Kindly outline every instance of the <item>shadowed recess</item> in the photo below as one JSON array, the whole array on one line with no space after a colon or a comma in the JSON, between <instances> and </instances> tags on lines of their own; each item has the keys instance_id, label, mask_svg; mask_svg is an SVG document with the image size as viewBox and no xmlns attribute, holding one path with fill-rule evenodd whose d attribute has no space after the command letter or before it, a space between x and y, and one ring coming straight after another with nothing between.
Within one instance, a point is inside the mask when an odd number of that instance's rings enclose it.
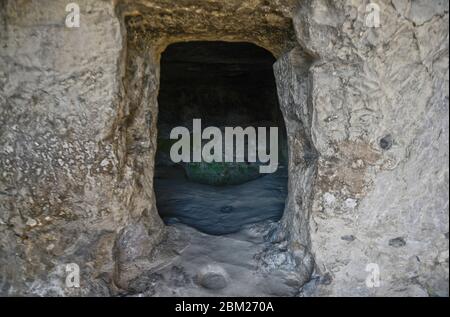
<instances>
[{"instance_id":1,"label":"shadowed recess","mask_svg":"<svg viewBox=\"0 0 450 317\"><path fill-rule=\"evenodd\" d=\"M158 211L167 224L178 222L186 224L206 233L220 235L239 231L243 226L270 219L276 221L281 218L287 193L287 172L285 167L287 159L286 133L283 118L279 107L273 71L274 56L264 49L249 43L205 42L187 42L170 45L162 55L161 64L161 85L159 97L158 142L155 175L155 189ZM259 174L258 163L245 162L239 163L186 163L174 164L170 158L170 148L177 140L170 140L170 131L175 127L181 126L188 128L192 133L192 119L202 119L202 129L210 126L219 127L222 131L226 127L278 127L279 131L278 143L279 169L273 174Z\"/></svg>"}]
</instances>

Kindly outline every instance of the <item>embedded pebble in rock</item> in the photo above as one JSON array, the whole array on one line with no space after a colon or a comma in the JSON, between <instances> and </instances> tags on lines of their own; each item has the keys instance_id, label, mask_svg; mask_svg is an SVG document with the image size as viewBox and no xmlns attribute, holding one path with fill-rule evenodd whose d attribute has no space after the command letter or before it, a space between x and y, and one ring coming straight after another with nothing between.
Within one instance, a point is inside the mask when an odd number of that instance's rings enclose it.
<instances>
[{"instance_id":1,"label":"embedded pebble in rock","mask_svg":"<svg viewBox=\"0 0 450 317\"><path fill-rule=\"evenodd\" d=\"M393 140L391 135L388 135L384 137L380 140L380 147L384 150L389 150L392 146Z\"/></svg>"},{"instance_id":2,"label":"embedded pebble in rock","mask_svg":"<svg viewBox=\"0 0 450 317\"><path fill-rule=\"evenodd\" d=\"M352 242L356 239L356 237L352 235L344 235L346 236L342 236L341 239L345 241Z\"/></svg>"},{"instance_id":3,"label":"embedded pebble in rock","mask_svg":"<svg viewBox=\"0 0 450 317\"><path fill-rule=\"evenodd\" d=\"M35 227L38 223L35 219L29 218L28 219L26 223L26 225L31 227Z\"/></svg>"},{"instance_id":4,"label":"embedded pebble in rock","mask_svg":"<svg viewBox=\"0 0 450 317\"><path fill-rule=\"evenodd\" d=\"M198 275L198 282L201 286L207 289L216 290L224 289L227 285L227 280L226 273L224 269L218 266L214 265L209 265L201 269Z\"/></svg>"},{"instance_id":5,"label":"embedded pebble in rock","mask_svg":"<svg viewBox=\"0 0 450 317\"><path fill-rule=\"evenodd\" d=\"M406 245L406 242L404 238L403 237L399 237L394 239L389 240L389 246L396 247L396 248L403 247Z\"/></svg>"}]
</instances>

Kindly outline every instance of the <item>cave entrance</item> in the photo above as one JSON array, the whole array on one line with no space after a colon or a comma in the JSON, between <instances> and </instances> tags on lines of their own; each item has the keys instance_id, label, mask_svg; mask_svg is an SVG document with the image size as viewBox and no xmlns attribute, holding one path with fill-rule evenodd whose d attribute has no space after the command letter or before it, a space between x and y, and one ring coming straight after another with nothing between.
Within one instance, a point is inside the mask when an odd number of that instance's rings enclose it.
<instances>
[{"instance_id":1,"label":"cave entrance","mask_svg":"<svg viewBox=\"0 0 450 317\"><path fill-rule=\"evenodd\" d=\"M207 234L220 235L237 232L247 225L269 220L278 221L282 217L287 193L287 151L286 130L283 117L279 106L273 68L275 58L271 53L260 47L250 43L216 42L175 42L162 53L159 98L158 145L155 163L155 177L154 186L158 211L165 224L182 223ZM193 119L200 119L203 127L216 127L224 131L225 127L250 127L261 128L278 127L278 168L274 174L260 174L261 162L252 162L246 157L244 162L225 163L219 162L174 163L170 156L170 150L177 141L170 138L171 130L176 127L185 127L192 133ZM249 147L248 138L244 146Z\"/></svg>"}]
</instances>

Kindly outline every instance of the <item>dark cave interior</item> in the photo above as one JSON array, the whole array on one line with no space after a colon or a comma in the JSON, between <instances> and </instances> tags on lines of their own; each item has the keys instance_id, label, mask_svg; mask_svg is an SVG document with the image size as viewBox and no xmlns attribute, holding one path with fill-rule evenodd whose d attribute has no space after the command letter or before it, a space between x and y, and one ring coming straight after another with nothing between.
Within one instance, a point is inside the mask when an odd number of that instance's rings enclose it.
<instances>
[{"instance_id":1,"label":"dark cave interior","mask_svg":"<svg viewBox=\"0 0 450 317\"><path fill-rule=\"evenodd\" d=\"M158 146L155 164L155 191L158 210L166 224L183 223L207 234L221 235L236 232L247 225L270 219L276 221L282 217L287 191L287 152L286 131L278 100L275 81L272 68L275 59L271 53L262 48L250 43L208 42L184 42L170 45L162 55L159 100L158 137ZM239 163L173 163L170 157L170 149L176 140L170 140L170 132L175 127L186 127L192 132L193 119L200 119L203 127L215 126L223 130L226 127L278 127L279 163L278 171L271 174L261 174L255 164L247 162Z\"/></svg>"}]
</instances>

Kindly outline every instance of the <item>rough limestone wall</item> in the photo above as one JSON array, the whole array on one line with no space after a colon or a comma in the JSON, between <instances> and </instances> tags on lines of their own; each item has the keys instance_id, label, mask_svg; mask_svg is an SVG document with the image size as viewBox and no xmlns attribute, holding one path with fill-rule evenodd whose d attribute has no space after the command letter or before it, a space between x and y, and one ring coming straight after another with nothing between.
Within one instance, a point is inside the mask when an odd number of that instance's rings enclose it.
<instances>
[{"instance_id":1,"label":"rough limestone wall","mask_svg":"<svg viewBox=\"0 0 450 317\"><path fill-rule=\"evenodd\" d=\"M72 29L65 27L66 1L52 0L14 1L0 0L0 294L44 294L57 295L78 293L104 295L110 293L114 273L119 285L129 276L125 273L120 274L129 263L148 253L161 236L162 228L159 218L150 216L154 202L151 184L153 175L141 172L144 167L136 156L143 160L152 156L153 150L148 133L141 136L141 143L130 140L131 130L143 124L133 119L127 111L127 98L122 82L125 40L113 3L109 1L77 1L81 10L81 27ZM79 265L81 272L81 291L64 288L65 264L73 262ZM127 248L135 239L141 242L134 248Z\"/></svg>"},{"instance_id":2,"label":"rough limestone wall","mask_svg":"<svg viewBox=\"0 0 450 317\"><path fill-rule=\"evenodd\" d=\"M229 0L225 1L221 0L116 0L118 9L125 15L129 33L136 33L136 37L154 47L156 52L162 53L169 44L182 41L245 41L253 43L267 49L277 57L284 53L295 44L295 33L292 28L291 13L298 0Z\"/></svg>"},{"instance_id":3,"label":"rough limestone wall","mask_svg":"<svg viewBox=\"0 0 450 317\"><path fill-rule=\"evenodd\" d=\"M147 46L145 42L137 40L131 33L127 35L127 53L123 63L126 69L123 84L124 96L119 107L113 133L114 137L114 147L119 158L120 172L118 177L130 185L121 192L121 197L126 203L130 216L129 224L120 233L115 247L116 265L114 280L121 289L128 290L138 276L152 269L155 260L152 256L153 248L162 241L165 232L164 225L157 212L155 195L153 188L154 164L157 146L157 129L159 78L160 73L159 60L159 55ZM116 15L121 16L120 10Z\"/></svg>"},{"instance_id":4,"label":"rough limestone wall","mask_svg":"<svg viewBox=\"0 0 450 317\"><path fill-rule=\"evenodd\" d=\"M317 170L317 153L312 143L311 134L312 109L309 94L311 84L309 78L309 70L312 62L311 58L298 47L283 55L274 65L274 72L276 80L280 106L285 120L288 140L289 154L289 167L288 196L281 225L272 239L281 249L287 243L293 270L299 274L299 281L301 285L309 281L314 269L314 260L310 251L309 214L312 202L312 197ZM278 266L273 269L280 269Z\"/></svg>"},{"instance_id":5,"label":"rough limestone wall","mask_svg":"<svg viewBox=\"0 0 450 317\"><path fill-rule=\"evenodd\" d=\"M298 41L316 60L310 70L313 117L311 131L314 145L319 154L317 177L310 222L311 249L315 258L317 273L321 275L315 295L393 295L397 296L416 295L448 295L448 226L448 140L449 136L448 105L448 2L415 0L377 1L381 9L381 28L370 28L365 25L367 1L337 1L311 0L301 2L294 20ZM365 282L370 272L365 272L368 263L376 263L380 268L381 287L368 289Z\"/></svg>"},{"instance_id":6,"label":"rough limestone wall","mask_svg":"<svg viewBox=\"0 0 450 317\"><path fill-rule=\"evenodd\" d=\"M74 262L81 267L82 294L108 294L116 291L115 286L126 289L137 275L151 268L151 250L163 237L163 225L156 212L153 189L153 157L155 152L158 76L157 52L148 51L149 39L136 37L132 31L126 39L124 17L128 1L82 0L76 2L81 9L81 26L78 30L65 27L66 1L35 0L25 1L0 0L0 152L0 293L5 294L79 294L64 287L65 264ZM284 28L290 20L267 12L272 10L271 5L259 6L261 0L239 10L247 23L247 13L258 7L258 23L248 22L253 28L263 25L270 31L257 33L248 31L253 39L285 37ZM224 33L217 26L192 35L192 39L210 38L232 40L248 38L241 34L242 26L232 22L235 28ZM228 21L215 13L223 7L216 1L201 1L200 6L207 6L207 14L229 26ZM190 28L189 20L183 20L185 9L176 7L174 17ZM223 6L229 16L235 14L234 5L242 5L236 1ZM195 18L207 23L213 22L193 12L196 8L190 6L189 11ZM190 38L182 30L179 36L186 40ZM161 1L170 8L174 6L169 1ZM159 40L159 36L146 32L153 35L152 40ZM165 44L170 39L160 37ZM264 43L276 44L266 39Z\"/></svg>"},{"instance_id":7,"label":"rough limestone wall","mask_svg":"<svg viewBox=\"0 0 450 317\"><path fill-rule=\"evenodd\" d=\"M290 178L291 199L283 223L293 251L302 259L308 259L308 247L314 256L317 273L322 276L313 295L448 295L448 1L404 0L380 1L382 28L375 29L364 26L366 1L301 0L294 19L298 41L315 59L309 71L308 84L298 76L307 72L295 67L296 53L290 53L281 59L278 70L300 80L279 85L291 94L283 103L288 129L299 136L291 136L291 169L297 173ZM80 265L83 294L110 295L114 284L126 289L139 272L150 269L149 252L162 236L162 225L154 209L151 160L155 150L155 133L151 129L156 119L157 63L152 52L137 48L126 56L124 30L110 1L77 1L82 11L81 29L69 29L64 26L66 2L61 0L0 0L0 294L72 294L64 286L65 264L74 262ZM365 284L367 263L378 263L381 271L381 288L369 289ZM314 165L305 165L303 154L317 151L318 160ZM305 260L301 271L310 274L310 260ZM309 202L311 186L312 171L317 173ZM303 105L306 97L307 106L294 110L293 104ZM311 145L299 140L311 136Z\"/></svg>"}]
</instances>

